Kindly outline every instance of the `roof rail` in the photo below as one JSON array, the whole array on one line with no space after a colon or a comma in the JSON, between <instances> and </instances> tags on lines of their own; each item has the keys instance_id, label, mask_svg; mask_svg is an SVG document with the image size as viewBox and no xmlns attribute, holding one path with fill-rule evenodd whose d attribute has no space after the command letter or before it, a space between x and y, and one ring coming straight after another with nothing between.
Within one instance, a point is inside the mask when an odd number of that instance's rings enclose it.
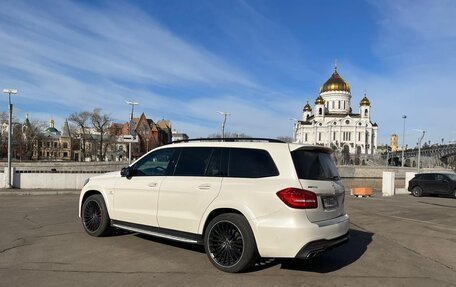
<instances>
[{"instance_id":1,"label":"roof rail","mask_svg":"<svg viewBox=\"0 0 456 287\"><path fill-rule=\"evenodd\" d=\"M178 143L191 142L198 141L202 142L209 141L230 142L256 142L260 141L274 143L284 143L286 142L277 139L263 138L198 138L194 139L189 139L179 140L171 142L171 144Z\"/></svg>"}]
</instances>

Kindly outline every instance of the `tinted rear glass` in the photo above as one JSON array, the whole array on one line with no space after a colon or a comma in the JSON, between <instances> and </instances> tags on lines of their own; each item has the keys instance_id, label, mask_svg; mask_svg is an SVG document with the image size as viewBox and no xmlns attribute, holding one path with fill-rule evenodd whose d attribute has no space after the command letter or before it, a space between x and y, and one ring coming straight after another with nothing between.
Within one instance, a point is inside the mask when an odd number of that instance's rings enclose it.
<instances>
[{"instance_id":1,"label":"tinted rear glass","mask_svg":"<svg viewBox=\"0 0 456 287\"><path fill-rule=\"evenodd\" d=\"M269 153L265 150L253 149L236 148L232 148L230 151L229 170L228 175L229 177L252 178L270 177L280 175Z\"/></svg>"},{"instance_id":2,"label":"tinted rear glass","mask_svg":"<svg viewBox=\"0 0 456 287\"><path fill-rule=\"evenodd\" d=\"M326 153L313 151L303 150L296 150L291 153L292 155L294 165L299 179L318 180L335 180L340 179L337 169L330 155Z\"/></svg>"}]
</instances>

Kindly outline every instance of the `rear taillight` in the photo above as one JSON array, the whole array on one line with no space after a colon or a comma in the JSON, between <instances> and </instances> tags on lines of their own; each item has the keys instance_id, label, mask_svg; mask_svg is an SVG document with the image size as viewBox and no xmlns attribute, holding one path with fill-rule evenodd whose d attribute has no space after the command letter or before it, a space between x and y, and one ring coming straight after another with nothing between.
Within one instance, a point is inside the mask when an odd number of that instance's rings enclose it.
<instances>
[{"instance_id":1,"label":"rear taillight","mask_svg":"<svg viewBox=\"0 0 456 287\"><path fill-rule=\"evenodd\" d=\"M318 207L317 197L315 193L306 190L295 188L287 188L277 192L277 196L287 205L290 207L300 209L313 209Z\"/></svg>"}]
</instances>

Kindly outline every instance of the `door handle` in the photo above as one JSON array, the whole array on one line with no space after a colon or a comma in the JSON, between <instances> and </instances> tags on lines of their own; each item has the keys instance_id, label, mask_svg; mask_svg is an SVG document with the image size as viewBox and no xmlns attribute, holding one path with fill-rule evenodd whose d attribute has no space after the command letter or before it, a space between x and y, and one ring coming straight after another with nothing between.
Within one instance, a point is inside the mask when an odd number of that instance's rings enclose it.
<instances>
[{"instance_id":1,"label":"door handle","mask_svg":"<svg viewBox=\"0 0 456 287\"><path fill-rule=\"evenodd\" d=\"M199 184L198 189L203 190L207 190L211 188L211 185L209 184L201 184L203 185L200 185Z\"/></svg>"},{"instance_id":2,"label":"door handle","mask_svg":"<svg viewBox=\"0 0 456 287\"><path fill-rule=\"evenodd\" d=\"M154 182L150 183L149 182L148 187L157 187L158 185L158 183Z\"/></svg>"}]
</instances>

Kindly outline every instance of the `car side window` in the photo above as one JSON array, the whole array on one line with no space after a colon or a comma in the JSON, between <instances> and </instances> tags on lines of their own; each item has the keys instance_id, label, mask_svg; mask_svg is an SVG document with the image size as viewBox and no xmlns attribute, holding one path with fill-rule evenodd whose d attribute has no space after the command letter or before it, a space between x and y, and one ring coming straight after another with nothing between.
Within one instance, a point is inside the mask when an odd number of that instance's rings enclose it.
<instances>
[{"instance_id":1,"label":"car side window","mask_svg":"<svg viewBox=\"0 0 456 287\"><path fill-rule=\"evenodd\" d=\"M436 175L436 179L437 181L441 181L445 180L445 177L443 175L439 174Z\"/></svg>"},{"instance_id":2,"label":"car side window","mask_svg":"<svg viewBox=\"0 0 456 287\"><path fill-rule=\"evenodd\" d=\"M275 176L279 175L277 168L270 155L267 151L258 149L235 148L231 148L230 151L229 162L228 175L229 177L250 178L258 178Z\"/></svg>"},{"instance_id":3,"label":"car side window","mask_svg":"<svg viewBox=\"0 0 456 287\"><path fill-rule=\"evenodd\" d=\"M164 149L158 150L149 154L134 164L132 172L132 176L162 176L166 175L171 162L176 151L176 149L172 149L168 148L169 149Z\"/></svg>"},{"instance_id":4,"label":"car side window","mask_svg":"<svg viewBox=\"0 0 456 287\"><path fill-rule=\"evenodd\" d=\"M215 177L224 175L224 173L222 170L222 153L223 149L219 148L214 148L208 165L205 172L205 176L210 176Z\"/></svg>"},{"instance_id":5,"label":"car side window","mask_svg":"<svg viewBox=\"0 0 456 287\"><path fill-rule=\"evenodd\" d=\"M174 176L204 176L207 170L211 157L214 148L198 147L189 147L187 148L182 148L179 158L174 171Z\"/></svg>"},{"instance_id":6,"label":"car side window","mask_svg":"<svg viewBox=\"0 0 456 287\"><path fill-rule=\"evenodd\" d=\"M424 174L422 178L424 180L435 180L435 175L433 174Z\"/></svg>"}]
</instances>

